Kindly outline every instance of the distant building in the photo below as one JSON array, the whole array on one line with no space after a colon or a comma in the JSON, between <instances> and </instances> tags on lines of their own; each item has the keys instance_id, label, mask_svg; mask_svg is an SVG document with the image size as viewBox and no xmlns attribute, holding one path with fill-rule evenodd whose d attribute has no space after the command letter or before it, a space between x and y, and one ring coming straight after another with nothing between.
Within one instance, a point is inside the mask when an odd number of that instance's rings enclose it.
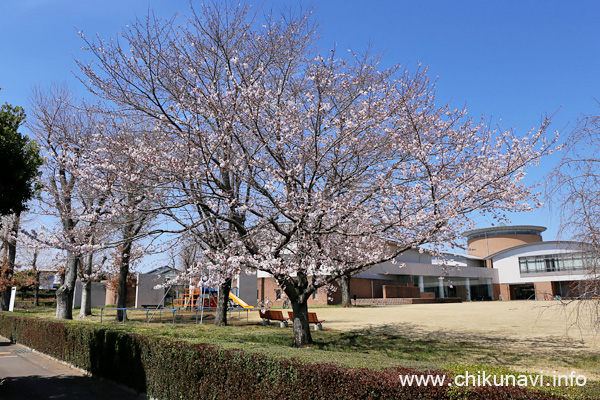
<instances>
[{"instance_id":1,"label":"distant building","mask_svg":"<svg viewBox=\"0 0 600 400\"><path fill-rule=\"evenodd\" d=\"M485 228L465 232L469 249L468 254L446 254L437 258L426 251L410 250L398 256L395 263L390 262L379 264L352 277L351 281L350 294L357 304L399 304L444 301L507 300L530 299L544 300L559 297L575 297L579 295L581 286L588 276L590 260L586 252L587 245L583 243L550 241L543 242L541 233L547 229L540 226L518 225ZM283 302L284 295L273 278L267 274L258 272L258 299L264 301L267 297L277 306ZM336 304L342 299L339 290L328 293L322 287L309 301L309 305Z\"/></svg>"},{"instance_id":2,"label":"distant building","mask_svg":"<svg viewBox=\"0 0 600 400\"><path fill-rule=\"evenodd\" d=\"M569 241L543 241L541 234L546 228L538 226L501 226L493 228L481 229L465 232L471 254L475 254L483 258L488 266L495 271L494 288L495 298L505 300L532 299L547 300L557 297L578 297L583 283L589 276L591 262L589 244Z\"/></svg>"},{"instance_id":3,"label":"distant building","mask_svg":"<svg viewBox=\"0 0 600 400\"><path fill-rule=\"evenodd\" d=\"M164 276L166 281L172 280L178 276L180 272L176 269L167 265L160 267L147 272L145 273L147 274L151 274Z\"/></svg>"},{"instance_id":4,"label":"distant building","mask_svg":"<svg viewBox=\"0 0 600 400\"><path fill-rule=\"evenodd\" d=\"M51 270L41 270L40 273L40 284L39 288L48 290L51 289L57 289L60 284L60 280L59 275L57 271Z\"/></svg>"},{"instance_id":5,"label":"distant building","mask_svg":"<svg viewBox=\"0 0 600 400\"><path fill-rule=\"evenodd\" d=\"M165 288L160 288L156 286L162 285L178 276L179 271L169 266L163 266L144 273L135 273L129 274L127 288L126 307L130 308L151 307L163 305L165 300L171 300L165 298ZM118 289L117 287L118 277L113 277L110 282L107 282L106 301L106 305L116 305L117 301Z\"/></svg>"}]
</instances>

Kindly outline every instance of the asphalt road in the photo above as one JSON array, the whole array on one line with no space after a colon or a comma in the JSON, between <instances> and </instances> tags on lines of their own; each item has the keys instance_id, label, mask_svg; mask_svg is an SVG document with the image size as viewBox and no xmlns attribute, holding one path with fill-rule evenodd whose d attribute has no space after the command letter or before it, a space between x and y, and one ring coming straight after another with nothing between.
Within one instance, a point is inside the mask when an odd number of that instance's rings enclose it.
<instances>
[{"instance_id":1,"label":"asphalt road","mask_svg":"<svg viewBox=\"0 0 600 400\"><path fill-rule=\"evenodd\" d=\"M57 399L80 400L139 400L145 398L105 380L98 379L87 376L79 370L71 368L48 357L30 350L23 346L10 343L8 339L0 336L0 400L32 400Z\"/></svg>"}]
</instances>

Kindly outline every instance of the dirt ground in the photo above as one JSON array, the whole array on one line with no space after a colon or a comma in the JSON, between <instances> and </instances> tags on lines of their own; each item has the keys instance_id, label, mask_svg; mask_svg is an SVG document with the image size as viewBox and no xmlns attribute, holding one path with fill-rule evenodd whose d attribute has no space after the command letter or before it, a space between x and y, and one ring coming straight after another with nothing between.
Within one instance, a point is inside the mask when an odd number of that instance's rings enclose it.
<instances>
[{"instance_id":1,"label":"dirt ground","mask_svg":"<svg viewBox=\"0 0 600 400\"><path fill-rule=\"evenodd\" d=\"M354 308L350 309L336 308L316 309L320 318L327 320L327 327L339 330L349 330L371 326L408 327L430 332L441 331L458 334L469 333L485 336L510 337L520 340L560 339L581 341L588 346L600 351L600 337L592 329L589 318L582 312L578 322L576 313L578 302L564 305L556 301L522 301L496 302L479 302L444 304L406 305L369 308Z\"/></svg>"},{"instance_id":2,"label":"dirt ground","mask_svg":"<svg viewBox=\"0 0 600 400\"><path fill-rule=\"evenodd\" d=\"M342 308L336 307L316 308L308 311L317 312L318 318L326 320L323 328L345 331L365 329L372 329L381 332L426 340L433 340L475 343L483 346L509 350L513 352L531 355L530 361L507 366L523 370L542 368L541 359L551 354L558 358L562 354L580 353L587 356L600 353L600 332L593 329L590 316L599 311L591 309L597 302L523 301L497 301L493 302L471 302L459 303ZM581 366L589 373L594 370L592 379L600 379L600 372L597 366ZM254 318L258 319L258 313L250 313ZM536 354L540 355L538 364L535 362Z\"/></svg>"}]
</instances>

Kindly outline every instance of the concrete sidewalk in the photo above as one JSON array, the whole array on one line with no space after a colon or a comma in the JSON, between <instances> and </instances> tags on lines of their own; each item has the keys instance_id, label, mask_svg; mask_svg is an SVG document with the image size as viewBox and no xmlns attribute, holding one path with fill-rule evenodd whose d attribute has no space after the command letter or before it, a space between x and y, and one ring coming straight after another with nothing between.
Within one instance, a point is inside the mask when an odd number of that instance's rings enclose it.
<instances>
[{"instance_id":1,"label":"concrete sidewalk","mask_svg":"<svg viewBox=\"0 0 600 400\"><path fill-rule=\"evenodd\" d=\"M34 352L23 346L11 343L8 339L0 336L0 399L5 400L40 399L97 400L136 400L145 399L145 396L137 396L132 392L111 382L90 377L80 370L71 368L44 355Z\"/></svg>"}]
</instances>

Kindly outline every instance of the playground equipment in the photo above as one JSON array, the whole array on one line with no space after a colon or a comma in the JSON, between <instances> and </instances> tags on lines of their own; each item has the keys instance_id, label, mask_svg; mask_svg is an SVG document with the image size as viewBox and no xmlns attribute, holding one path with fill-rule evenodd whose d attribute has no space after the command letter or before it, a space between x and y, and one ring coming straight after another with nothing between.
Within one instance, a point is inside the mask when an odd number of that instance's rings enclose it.
<instances>
[{"instance_id":1,"label":"playground equipment","mask_svg":"<svg viewBox=\"0 0 600 400\"><path fill-rule=\"evenodd\" d=\"M204 314L204 310L215 310L217 306L218 290L203 286L204 281L199 278L194 278L190 284L184 285L173 283L170 284L156 307L153 311L149 307L123 308L110 308L111 311L115 311L122 310L125 314L128 310L134 313L145 313L145 322L149 323L154 320L155 315L158 313L158 318L162 323L162 314L163 310L172 312L172 323L175 324L176 319L183 316L188 310L192 315L195 314L196 324L203 324ZM244 301L237 295L237 287L233 287L229 295L228 311L230 314L235 307L238 311L238 318L241 318L241 311L245 309L248 322L248 311L255 310L255 308ZM173 308L163 308L164 300L174 287L183 287L183 291L180 298L173 299ZM101 308L101 320L102 321L105 308ZM233 305L237 303L237 307Z\"/></svg>"},{"instance_id":2,"label":"playground equipment","mask_svg":"<svg viewBox=\"0 0 600 400\"><path fill-rule=\"evenodd\" d=\"M249 305L241 299L236 295L231 292L229 294L229 298L240 306L245 309L253 309L256 307Z\"/></svg>"},{"instance_id":3,"label":"playground equipment","mask_svg":"<svg viewBox=\"0 0 600 400\"><path fill-rule=\"evenodd\" d=\"M209 309L217 307L217 295L218 291L210 288L200 287L188 287L184 290L182 298L173 299L173 307L176 308L190 309L195 308L205 308Z\"/></svg>"},{"instance_id":4,"label":"playground equipment","mask_svg":"<svg viewBox=\"0 0 600 400\"><path fill-rule=\"evenodd\" d=\"M218 290L202 286L201 283L200 278L194 278L193 283L186 287L185 288L181 298L173 299L173 307L175 308L192 310L193 308L204 309L216 309L217 305L217 298ZM228 308L233 308L235 304L244 309L254 309L254 307L248 304L234 293L237 289L233 287L229 294L229 303Z\"/></svg>"}]
</instances>

